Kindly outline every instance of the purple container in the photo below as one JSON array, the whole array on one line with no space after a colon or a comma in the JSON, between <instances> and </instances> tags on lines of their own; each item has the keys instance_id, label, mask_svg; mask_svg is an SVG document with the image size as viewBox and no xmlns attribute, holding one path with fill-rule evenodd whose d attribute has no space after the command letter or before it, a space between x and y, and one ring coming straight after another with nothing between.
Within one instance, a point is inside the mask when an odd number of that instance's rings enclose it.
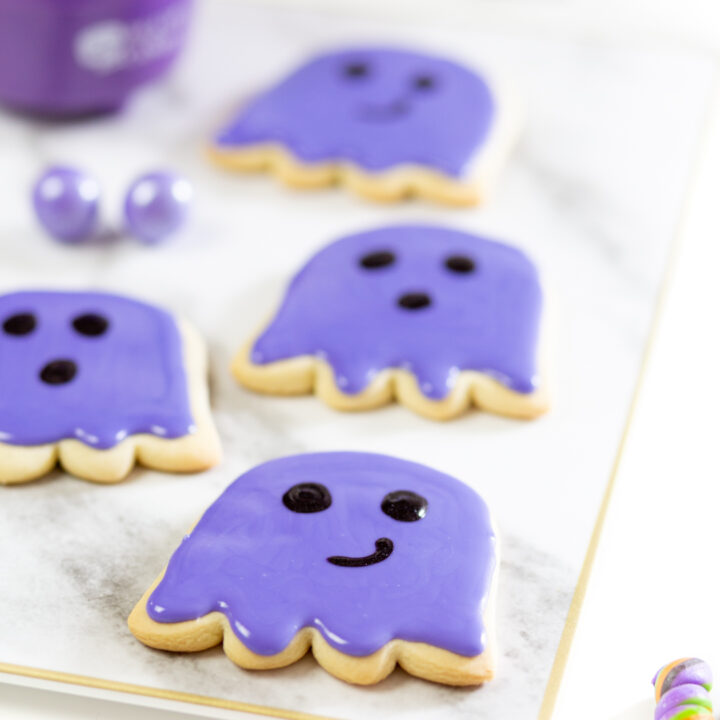
<instances>
[{"instance_id":1,"label":"purple container","mask_svg":"<svg viewBox=\"0 0 720 720\"><path fill-rule=\"evenodd\" d=\"M118 110L137 86L155 79L167 70L183 46L189 25L192 0L0 0L0 102L17 109L45 115L68 116Z\"/></svg>"}]
</instances>

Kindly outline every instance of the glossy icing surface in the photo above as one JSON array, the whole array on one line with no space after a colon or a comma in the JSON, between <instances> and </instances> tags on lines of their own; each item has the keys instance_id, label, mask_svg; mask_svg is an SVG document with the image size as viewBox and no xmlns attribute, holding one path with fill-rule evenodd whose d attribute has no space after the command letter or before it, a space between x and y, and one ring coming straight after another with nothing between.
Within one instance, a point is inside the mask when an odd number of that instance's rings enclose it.
<instances>
[{"instance_id":1,"label":"glossy icing surface","mask_svg":"<svg viewBox=\"0 0 720 720\"><path fill-rule=\"evenodd\" d=\"M406 368L414 374L423 393L431 399L441 399L453 389L459 370L484 371L515 391L529 394L538 385L537 350L542 299L537 271L529 259L515 248L466 233L432 226L394 226L345 237L319 251L293 279L277 314L255 343L251 355L252 363L263 364L303 355L314 355L325 359L333 369L338 389L348 394L361 392L382 368Z\"/></svg>"},{"instance_id":2,"label":"glossy icing surface","mask_svg":"<svg viewBox=\"0 0 720 720\"><path fill-rule=\"evenodd\" d=\"M471 157L485 143L496 113L493 98L484 79L472 71L452 61L420 53L390 48L356 48L323 55L311 60L274 87L253 99L215 139L219 146L231 148L270 142L282 144L303 162L312 163L334 160L348 160L370 171L379 171L403 164L426 166L452 176L464 175Z\"/></svg>"},{"instance_id":3,"label":"glossy icing surface","mask_svg":"<svg viewBox=\"0 0 720 720\"><path fill-rule=\"evenodd\" d=\"M0 375L3 379L3 391L0 395L0 441L17 445L37 445L74 437L95 448L110 448L132 434L149 433L168 438L184 436L194 431L182 353L182 344L174 319L165 311L131 299L103 293L44 292L18 292L0 296Z\"/></svg>"},{"instance_id":4,"label":"glossy icing surface","mask_svg":"<svg viewBox=\"0 0 720 720\"><path fill-rule=\"evenodd\" d=\"M163 578L146 603L150 618L163 623L195 619L215 610L225 614L238 638L253 652L264 655L280 653L302 627L315 627L327 642L344 653L357 656L369 655L394 638L428 643L468 657L482 653L486 640L482 617L496 563L496 542L485 503L476 492L456 479L420 465L385 456L361 453L324 453L293 456L265 463L240 476L212 505L172 556ZM427 500L426 514L419 520L403 521L391 517L381 508L385 496L398 490L409 490ZM292 511L282 498L294 485L307 483L323 486L332 500L328 506L321 491L315 490L317 511ZM337 558L359 560L354 564L336 563ZM372 556L372 563L358 562Z\"/></svg>"},{"instance_id":5,"label":"glossy icing surface","mask_svg":"<svg viewBox=\"0 0 720 720\"><path fill-rule=\"evenodd\" d=\"M710 666L700 658L682 658L664 666L658 671L653 679L656 703L655 720L713 720L712 703L709 692L712 687L712 672Z\"/></svg>"}]
</instances>

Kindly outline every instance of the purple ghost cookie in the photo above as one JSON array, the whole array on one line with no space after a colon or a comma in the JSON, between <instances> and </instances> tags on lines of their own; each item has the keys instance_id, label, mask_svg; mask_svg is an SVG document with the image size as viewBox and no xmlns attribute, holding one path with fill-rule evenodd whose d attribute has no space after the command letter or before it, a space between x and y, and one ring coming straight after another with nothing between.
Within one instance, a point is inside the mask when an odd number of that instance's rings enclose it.
<instances>
[{"instance_id":1,"label":"purple ghost cookie","mask_svg":"<svg viewBox=\"0 0 720 720\"><path fill-rule=\"evenodd\" d=\"M309 61L276 85L250 101L215 138L213 155L221 164L240 169L258 169L269 165L266 157L257 166L242 160L259 147L281 146L301 165L315 168L323 164L349 164L366 174L366 181L375 174L399 168L431 170L435 189L429 185L414 189L443 201L436 184L443 178L452 182L446 188L470 179L478 170L474 162L489 143L497 120L496 102L486 80L474 71L449 59L401 49L372 47L360 47L324 54ZM449 202L475 202L480 198L457 191L447 193ZM340 176L330 173L326 179L329 183ZM314 175L312 184L327 184ZM285 172L284 178L292 184L293 178Z\"/></svg>"},{"instance_id":2,"label":"purple ghost cookie","mask_svg":"<svg viewBox=\"0 0 720 720\"><path fill-rule=\"evenodd\" d=\"M395 639L444 649L466 669L489 647L485 616L496 568L496 541L487 507L477 492L454 478L418 464L381 455L346 452L294 455L265 463L237 478L207 511L172 556L160 582L131 614L130 627L140 639L160 648L179 649L171 624L195 620L216 612L224 615L237 641L259 658L235 656L226 639L225 648L231 658L244 667L256 667L261 660L284 652L302 628L314 628L326 643L346 656L368 657ZM207 625L178 628L192 648L194 632L210 637ZM263 667L273 667L290 662L298 657L268 661Z\"/></svg>"},{"instance_id":3,"label":"purple ghost cookie","mask_svg":"<svg viewBox=\"0 0 720 720\"><path fill-rule=\"evenodd\" d=\"M117 295L83 292L18 292L0 296L0 373L5 383L0 399L0 484L22 483L46 474L58 463L70 473L99 482L116 482L126 477L136 463L160 470L185 472L205 470L220 461L220 445L210 412L206 383L206 357L202 339L190 325L153 306Z\"/></svg>"},{"instance_id":4,"label":"purple ghost cookie","mask_svg":"<svg viewBox=\"0 0 720 720\"><path fill-rule=\"evenodd\" d=\"M240 381L258 390L273 392L275 363L309 355L327 364L332 370L335 386L350 402L369 389L382 370L401 369L414 376L421 399L437 403L456 393L478 392L460 382L463 370L483 373L505 389L519 408L525 402L529 414L543 409L537 404L539 379L537 351L542 301L538 272L530 260L514 247L462 232L433 226L392 226L345 237L320 250L295 276L277 313L245 354L239 356L234 369Z\"/></svg>"}]
</instances>

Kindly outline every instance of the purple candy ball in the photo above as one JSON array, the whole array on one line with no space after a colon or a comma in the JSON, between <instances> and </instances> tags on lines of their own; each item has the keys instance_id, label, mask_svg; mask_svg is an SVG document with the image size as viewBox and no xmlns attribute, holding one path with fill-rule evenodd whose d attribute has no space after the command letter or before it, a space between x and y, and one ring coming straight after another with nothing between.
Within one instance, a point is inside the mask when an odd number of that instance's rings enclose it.
<instances>
[{"instance_id":1,"label":"purple candy ball","mask_svg":"<svg viewBox=\"0 0 720 720\"><path fill-rule=\"evenodd\" d=\"M193 191L190 182L181 176L167 172L153 172L144 175L135 180L128 190L125 202L125 217L128 228L132 234L144 243L153 244L161 242L179 230L186 221L192 199Z\"/></svg>"},{"instance_id":2,"label":"purple candy ball","mask_svg":"<svg viewBox=\"0 0 720 720\"><path fill-rule=\"evenodd\" d=\"M45 230L53 237L63 242L76 243L91 239L97 226L100 188L95 178L80 170L71 167L55 166L45 171L35 184L33 192L33 204L36 215Z\"/></svg>"}]
</instances>

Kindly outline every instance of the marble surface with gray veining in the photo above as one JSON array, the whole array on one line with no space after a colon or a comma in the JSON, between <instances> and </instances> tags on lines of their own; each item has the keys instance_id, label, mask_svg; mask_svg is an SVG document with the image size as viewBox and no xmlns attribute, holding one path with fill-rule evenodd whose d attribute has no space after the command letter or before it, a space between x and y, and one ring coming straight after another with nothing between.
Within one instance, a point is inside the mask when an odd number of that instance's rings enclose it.
<instances>
[{"instance_id":1,"label":"marble surface with gray veining","mask_svg":"<svg viewBox=\"0 0 720 720\"><path fill-rule=\"evenodd\" d=\"M212 402L227 456L221 467L200 475L174 476L137 469L125 483L104 488L56 472L40 482L0 490L0 661L345 718L527 718L536 714L625 421L690 166L710 82L711 64L698 56L554 38L469 28L463 33L418 26L378 26L358 20L207 0L200 6L194 39L177 72L166 82L139 95L122 116L57 125L0 113L0 287L104 288L134 294L186 315L204 332L211 352ZM235 668L219 649L185 656L150 650L138 643L126 629L126 616L192 522L232 479L260 461L290 453L330 449L355 449L389 453L423 462L458 476L481 492L495 513L503 550L497 620L500 654L497 679L481 689L454 689L423 682L398 671L374 688L354 688L328 676L308 657L286 670L250 673ZM289 275L318 247L348 231L406 220L445 223L509 240L525 249L539 262L548 290L551 315L548 336L555 401L550 415L529 424L476 413L450 424L434 424L396 406L369 414L339 415L311 398L277 399L254 395L236 386L227 370L233 351L271 311ZM491 203L480 210L454 211L418 204L378 208L333 190L305 195L283 190L267 178L236 178L217 171L203 161L202 142L237 102L318 48L357 42L395 41L444 50L513 81L516 94L525 100L525 130ZM82 164L102 178L108 224L117 223L123 190L136 172L167 165L189 174L197 187L194 221L174 244L149 250L127 239L99 247L67 248L52 243L36 228L28 204L28 185L47 162ZM213 710L189 707L187 711L211 717Z\"/></svg>"}]
</instances>

